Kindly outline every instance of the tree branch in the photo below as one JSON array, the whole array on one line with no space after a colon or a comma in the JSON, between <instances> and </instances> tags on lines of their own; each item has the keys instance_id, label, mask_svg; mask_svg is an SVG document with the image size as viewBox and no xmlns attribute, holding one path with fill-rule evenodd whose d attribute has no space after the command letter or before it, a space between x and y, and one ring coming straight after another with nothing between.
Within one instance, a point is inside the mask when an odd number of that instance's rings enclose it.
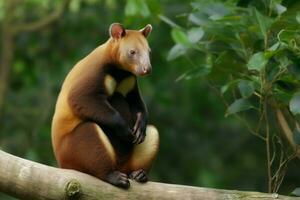
<instances>
[{"instance_id":1,"label":"tree branch","mask_svg":"<svg viewBox=\"0 0 300 200\"><path fill-rule=\"evenodd\" d=\"M60 18L64 11L68 6L71 0L64 0L60 6L54 11L48 15L34 22L29 22L27 23L25 22L21 24L16 25L14 29L13 28L14 34L16 34L26 31L36 31L52 23L58 19Z\"/></svg>"},{"instance_id":2,"label":"tree branch","mask_svg":"<svg viewBox=\"0 0 300 200\"><path fill-rule=\"evenodd\" d=\"M289 125L283 113L280 109L277 109L276 112L277 119L281 128L283 133L291 147L293 148L296 153L296 155L299 159L300 157L300 148L295 144L293 134L294 134Z\"/></svg>"},{"instance_id":3,"label":"tree branch","mask_svg":"<svg viewBox=\"0 0 300 200\"><path fill-rule=\"evenodd\" d=\"M170 200L183 199L187 200L192 199L204 199L208 200L223 199L234 199L253 200L257 199L266 200L276 199L281 200L295 200L300 198L283 196L276 194L268 194L256 192L247 192L204 188L160 183L151 182L144 184L140 184L132 182L129 190L125 190L115 187L89 175L72 170L54 168L17 157L4 152L0 150L0 191L22 199L51 200L76 199L84 200L107 199L113 200L138 199L151 199Z\"/></svg>"}]
</instances>

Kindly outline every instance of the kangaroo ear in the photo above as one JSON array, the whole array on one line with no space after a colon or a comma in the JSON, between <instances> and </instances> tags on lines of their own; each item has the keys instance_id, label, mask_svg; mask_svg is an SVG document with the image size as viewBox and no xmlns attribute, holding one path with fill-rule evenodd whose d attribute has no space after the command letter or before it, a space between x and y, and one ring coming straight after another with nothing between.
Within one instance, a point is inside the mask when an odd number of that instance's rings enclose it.
<instances>
[{"instance_id":1,"label":"kangaroo ear","mask_svg":"<svg viewBox=\"0 0 300 200\"><path fill-rule=\"evenodd\" d=\"M109 29L110 37L117 39L118 39L125 36L126 35L126 31L120 23L115 23L111 24Z\"/></svg>"},{"instance_id":2,"label":"kangaroo ear","mask_svg":"<svg viewBox=\"0 0 300 200\"><path fill-rule=\"evenodd\" d=\"M147 38L148 37L152 30L152 28L151 24L146 25L142 30L141 28L140 32Z\"/></svg>"}]
</instances>

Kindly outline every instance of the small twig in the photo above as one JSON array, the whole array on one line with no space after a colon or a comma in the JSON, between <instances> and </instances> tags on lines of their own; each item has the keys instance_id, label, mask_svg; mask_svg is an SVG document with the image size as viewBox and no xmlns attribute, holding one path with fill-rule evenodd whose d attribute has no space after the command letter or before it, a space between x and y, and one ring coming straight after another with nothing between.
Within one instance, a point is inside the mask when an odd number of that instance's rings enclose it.
<instances>
[{"instance_id":1,"label":"small twig","mask_svg":"<svg viewBox=\"0 0 300 200\"><path fill-rule=\"evenodd\" d=\"M281 163L280 163L278 168L273 177L277 176L283 166L289 162L296 157L296 153L294 151L294 153L287 157L288 158L284 160L282 159Z\"/></svg>"},{"instance_id":2,"label":"small twig","mask_svg":"<svg viewBox=\"0 0 300 200\"><path fill-rule=\"evenodd\" d=\"M276 143L275 139L279 140L278 139L276 135L274 135L272 139L273 153L273 155L270 162L271 162L271 167L275 159L276 155L276 146L275 141Z\"/></svg>"},{"instance_id":3,"label":"small twig","mask_svg":"<svg viewBox=\"0 0 300 200\"><path fill-rule=\"evenodd\" d=\"M270 136L269 123L267 109L267 98L265 99L264 110L264 116L266 124L266 144L267 160L267 166L268 182L268 192L271 193L272 191L272 181L271 172L271 168L270 147Z\"/></svg>"},{"instance_id":4,"label":"small twig","mask_svg":"<svg viewBox=\"0 0 300 200\"><path fill-rule=\"evenodd\" d=\"M279 79L281 75L285 73L287 70L287 66L289 65L284 65L286 66L282 66L282 67L272 80L270 83L271 83L270 86L269 90L270 89L271 89L273 83L274 83Z\"/></svg>"},{"instance_id":5,"label":"small twig","mask_svg":"<svg viewBox=\"0 0 300 200\"><path fill-rule=\"evenodd\" d=\"M192 68L197 68L198 67L187 54L186 56L185 54L184 58L194 67Z\"/></svg>"},{"instance_id":6,"label":"small twig","mask_svg":"<svg viewBox=\"0 0 300 200\"><path fill-rule=\"evenodd\" d=\"M268 16L271 17L272 13L272 5L273 1L271 0L270 0L269 7L268 5L268 9L269 13L268 11Z\"/></svg>"},{"instance_id":7,"label":"small twig","mask_svg":"<svg viewBox=\"0 0 300 200\"><path fill-rule=\"evenodd\" d=\"M218 88L217 88L212 84L211 83L209 80L207 83L210 88L213 89L213 90L220 98L223 102L226 107L230 106L229 105L228 103L221 92L220 92Z\"/></svg>"},{"instance_id":8,"label":"small twig","mask_svg":"<svg viewBox=\"0 0 300 200\"><path fill-rule=\"evenodd\" d=\"M267 139L258 133L260 132L258 132L253 130L247 122L246 120L241 117L237 114L234 114L235 117L244 124L250 133L259 138L263 140L264 141Z\"/></svg>"},{"instance_id":9,"label":"small twig","mask_svg":"<svg viewBox=\"0 0 300 200\"><path fill-rule=\"evenodd\" d=\"M277 192L279 189L285 176L286 171L288 162L289 162L294 159L297 155L295 152L294 153L287 157L287 159L281 161L278 168L273 177L276 177L275 184L273 191L273 192Z\"/></svg>"},{"instance_id":10,"label":"small twig","mask_svg":"<svg viewBox=\"0 0 300 200\"><path fill-rule=\"evenodd\" d=\"M282 146L283 145L279 142L278 142L280 145L280 155L279 166L276 172L272 177L272 179L274 183L272 189L272 193L278 186L279 180L281 179L282 175L282 167L285 165L281 165L283 162L284 156L284 152Z\"/></svg>"},{"instance_id":11,"label":"small twig","mask_svg":"<svg viewBox=\"0 0 300 200\"><path fill-rule=\"evenodd\" d=\"M260 116L257 127L256 128L256 132L259 132L262 122L264 118L264 110L263 110Z\"/></svg>"}]
</instances>

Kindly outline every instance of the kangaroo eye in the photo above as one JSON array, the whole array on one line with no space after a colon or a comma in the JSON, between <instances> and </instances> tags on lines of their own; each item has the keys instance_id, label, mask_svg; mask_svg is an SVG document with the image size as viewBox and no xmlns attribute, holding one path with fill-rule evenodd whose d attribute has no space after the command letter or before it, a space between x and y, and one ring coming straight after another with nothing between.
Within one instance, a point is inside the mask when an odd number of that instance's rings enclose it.
<instances>
[{"instance_id":1,"label":"kangaroo eye","mask_svg":"<svg viewBox=\"0 0 300 200\"><path fill-rule=\"evenodd\" d=\"M134 49L130 50L129 54L130 52L130 55L135 55L136 54L136 50L132 50Z\"/></svg>"}]
</instances>

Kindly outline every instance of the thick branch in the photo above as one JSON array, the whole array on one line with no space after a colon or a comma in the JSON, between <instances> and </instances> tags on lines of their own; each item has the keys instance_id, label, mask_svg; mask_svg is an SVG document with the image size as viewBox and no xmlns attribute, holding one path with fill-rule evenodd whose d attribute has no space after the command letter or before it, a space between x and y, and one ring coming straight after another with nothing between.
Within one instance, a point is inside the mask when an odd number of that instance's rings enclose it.
<instances>
[{"instance_id":1,"label":"thick branch","mask_svg":"<svg viewBox=\"0 0 300 200\"><path fill-rule=\"evenodd\" d=\"M22 199L52 200L75 199L86 200L107 199L111 200L150 199L171 200L182 199L188 200L197 199L213 200L220 199L232 199L255 200L255 199L266 200L276 199L281 200L295 200L300 198L283 196L275 194L268 194L256 192L247 192L224 190L195 187L160 183L151 182L144 184L140 184L132 182L129 190L125 190L112 186L93 177L76 171L54 168L20 158L1 151L0 152L0 191Z\"/></svg>"},{"instance_id":2,"label":"thick branch","mask_svg":"<svg viewBox=\"0 0 300 200\"><path fill-rule=\"evenodd\" d=\"M36 31L52 23L60 18L64 11L68 6L71 0L64 0L60 6L60 7L48 15L34 22L25 22L22 24L16 25L13 31L14 31L15 34L26 31Z\"/></svg>"}]
</instances>

